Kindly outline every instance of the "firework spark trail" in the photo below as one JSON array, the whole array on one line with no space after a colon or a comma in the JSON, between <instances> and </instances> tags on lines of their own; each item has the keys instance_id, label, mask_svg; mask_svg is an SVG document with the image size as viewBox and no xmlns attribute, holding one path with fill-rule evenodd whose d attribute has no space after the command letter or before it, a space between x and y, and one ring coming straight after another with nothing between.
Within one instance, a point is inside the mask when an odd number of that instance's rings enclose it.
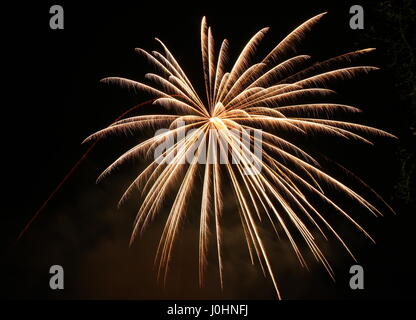
<instances>
[{"instance_id":1,"label":"firework spark trail","mask_svg":"<svg viewBox=\"0 0 416 320\"><path fill-rule=\"evenodd\" d=\"M25 235L31 226L34 222L45 209L51 201L59 192L66 183L78 169L84 161L85 161L96 146L99 140L95 140L90 146L87 150L73 166L50 194L31 218L26 224L19 234L14 243L17 244L21 238ZM124 118L128 114L147 104L151 103L155 100L152 99L136 105L124 112L112 122L116 122Z\"/></svg>"},{"instance_id":2,"label":"firework spark trail","mask_svg":"<svg viewBox=\"0 0 416 320\"><path fill-rule=\"evenodd\" d=\"M20 233L16 239L15 244L21 239L28 230L33 223L38 217L42 211L46 208L49 203L61 189L70 178L74 174L85 159L87 158L98 142L98 140L93 143L69 171L49 196L39 208L27 223Z\"/></svg>"},{"instance_id":3,"label":"firework spark trail","mask_svg":"<svg viewBox=\"0 0 416 320\"><path fill-rule=\"evenodd\" d=\"M334 279L333 270L317 243L315 231L328 240L326 231L334 236L354 259L354 255L344 240L312 202L308 194L316 195L370 239L372 239L362 226L324 192L323 184L334 187L376 216L381 215L380 211L363 197L325 172L318 161L300 147L282 137L279 133L290 133L294 136L314 134L324 134L371 144L366 135L395 137L388 133L371 127L329 118L339 110L353 113L361 111L353 106L323 102L298 103L300 99L324 98L335 93L329 86L335 81L343 81L378 69L371 66L345 67L374 49L367 49L351 52L311 65L309 55L297 55L297 48L310 30L325 14L319 14L300 25L278 44L261 61L255 62L257 49L269 28L260 29L247 43L233 64L228 68L228 40L223 40L217 53L212 30L203 17L201 25L201 47L205 97L199 95L176 59L163 42L156 38L162 48L162 52L137 49L159 72L145 74L152 85L118 77L105 78L101 81L149 93L155 97L153 103L166 109L171 114L138 116L123 119L119 118L112 125L89 136L85 141L96 141L108 135L146 128L169 127L169 131L154 136L135 146L122 155L99 176L99 181L129 159L151 155L162 144L172 140L172 144L156 157L150 163L133 181L120 200L120 205L135 188L141 191L143 199L134 222L130 243L142 232L158 213L169 192L177 190L162 233L154 263L158 268L158 277L166 281L173 249L180 225L186 214L188 201L196 183L197 172L203 173L199 237L199 284L203 286L206 269L210 235L210 221L213 221L221 289L224 284L223 271L221 218L223 214L222 175L229 177L239 211L239 215L252 264L257 259L264 274L271 278L278 298L282 298L260 227L263 215L270 222L278 238L287 238L301 266L308 267L301 245L301 241ZM220 160L223 154L232 154L238 162L223 164ZM250 149L259 143L263 146L260 155ZM262 134L262 139L246 134L246 130ZM193 159L187 164L183 163L191 153ZM179 135L184 129L189 135ZM206 162L199 163L201 156ZM159 161L168 158L173 161ZM243 134L236 135L236 130ZM255 170L258 165L262 170Z\"/></svg>"}]
</instances>

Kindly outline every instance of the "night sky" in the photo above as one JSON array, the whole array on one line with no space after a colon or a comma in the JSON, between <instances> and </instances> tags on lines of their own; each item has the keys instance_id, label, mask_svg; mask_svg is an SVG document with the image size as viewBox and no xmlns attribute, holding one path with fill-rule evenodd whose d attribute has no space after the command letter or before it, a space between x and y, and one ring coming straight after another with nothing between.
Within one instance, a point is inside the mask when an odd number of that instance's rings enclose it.
<instances>
[{"instance_id":1,"label":"night sky","mask_svg":"<svg viewBox=\"0 0 416 320\"><path fill-rule=\"evenodd\" d=\"M117 210L117 202L132 178L145 165L141 161L124 166L100 184L95 183L96 178L113 160L144 136L114 137L102 140L17 244L15 239L26 223L89 146L80 144L88 135L106 126L130 107L145 100L147 96L103 84L98 81L106 76L117 76L143 81L145 74L154 70L133 48L139 47L147 50L160 49L153 37L158 37L166 43L197 88L203 89L199 34L201 18L206 15L218 44L224 37L230 41L230 51L234 59L251 36L266 25L271 28L263 43L263 50L270 49L300 23L321 12L330 11L305 42L298 53L311 55L317 61L350 51L375 45L370 41L363 40L365 31L351 30L348 25L350 4L337 1L337 6L319 1L265 1L240 4L227 1L196 2L192 5L140 1L95 5L82 3L45 1L42 5L35 4L15 6L3 11L3 23L8 20L2 45L4 74L2 113L3 154L0 276L2 298L14 299L275 299L271 280L264 278L258 265L251 266L239 224L230 218L226 227L225 289L221 293L215 259L211 259L206 288L198 288L198 204L192 203L176 247L170 275L166 287L157 282L153 261L166 210L131 248L128 244L132 225L140 199L134 196L121 208ZM401 169L396 154L398 141L386 138L374 138L375 147L312 136L305 148L339 161L375 189L396 210L396 216L375 200L386 216L378 219L343 199L339 199L377 240L375 246L347 224L336 220L336 224L349 242L365 272L365 289L353 291L348 286L350 266L355 262L333 241L323 245L337 276L334 284L322 267L311 261L311 271L301 268L285 241L278 242L271 235L266 241L272 249L271 256L283 296L288 299L332 299L415 298L414 289L416 285L414 250L415 213L396 198L394 187ZM353 120L391 132L401 138L406 117L399 105L399 93L394 90L394 79L386 67L385 48L380 48L360 62L381 67L380 71L334 86L338 93L337 102L353 104L365 111ZM49 267L54 264L63 265L65 272L65 290L52 291L49 287ZM52 4L61 4L65 11L65 30L49 29L49 9ZM224 214L237 215L232 199L231 189L227 189ZM375 18L368 6L375 2L361 2L366 11L365 27L370 28Z\"/></svg>"}]
</instances>

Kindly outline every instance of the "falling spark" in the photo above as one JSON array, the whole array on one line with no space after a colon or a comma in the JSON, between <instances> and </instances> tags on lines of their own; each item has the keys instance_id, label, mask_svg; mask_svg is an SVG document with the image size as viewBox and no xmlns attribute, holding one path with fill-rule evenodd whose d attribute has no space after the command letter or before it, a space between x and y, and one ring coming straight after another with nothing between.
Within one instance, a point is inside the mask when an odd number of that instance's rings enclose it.
<instances>
[{"instance_id":1,"label":"falling spark","mask_svg":"<svg viewBox=\"0 0 416 320\"><path fill-rule=\"evenodd\" d=\"M143 198L134 223L131 242L140 234L159 211L165 198L174 188L175 182L180 182L162 234L156 256L160 276L166 280L172 249L187 208L188 201L195 188L197 172L203 172L199 236L199 283L203 286L207 263L208 244L210 236L210 221L213 221L221 289L223 285L223 269L221 220L223 208L223 181L227 176L232 186L251 259L256 256L264 273L270 276L279 299L281 294L259 227L262 217L266 217L276 232L280 229L288 240L301 265L307 265L299 243L301 238L317 260L321 262L331 277L335 275L314 237L315 229L327 239L326 231L332 234L355 260L352 252L338 233L311 201L310 194L317 196L332 207L371 240L370 235L342 208L321 190L322 183L335 187L375 215L381 215L380 211L360 195L322 170L318 161L299 147L283 138L283 133L306 135L314 133L325 134L372 144L365 135L394 136L377 128L328 118L337 110L356 112L360 110L352 106L332 103L298 103L299 99L323 98L335 92L327 88L334 80L346 80L377 69L371 66L338 67L343 63L347 64L374 49L366 49L347 53L306 67L311 58L306 55L296 55L296 48L313 26L323 17L325 12L308 20L295 29L259 62L254 62L257 49L269 29L261 29L249 40L232 66L228 69L228 41L224 40L216 53L212 31L203 17L201 25L201 43L203 74L205 82L205 97L199 95L177 60L161 40L156 39L161 46L161 52L136 49L160 72L145 74L151 85L119 77L104 78L103 82L144 91L155 97L153 104L159 105L172 113L136 116L122 119L88 137L86 141L96 141L111 134L146 128L167 127L171 130L141 142L122 155L101 174L99 181L127 160L152 154L156 148L170 139L177 139L162 155L171 157L174 161L168 163L154 159L134 180L121 198L120 204L137 188L142 192ZM258 141L256 135L241 139L235 135L235 131L261 133L261 158L250 149ZM220 163L219 158L222 151L233 153L238 158L236 163ZM178 138L178 122L184 123L183 129L193 131L192 135ZM182 160L191 149L194 154L194 161L185 165ZM246 174L255 165L261 165L261 170L255 174ZM202 164L195 159L202 157L206 160ZM208 146L204 155L202 144ZM248 139L249 145L242 142Z\"/></svg>"}]
</instances>

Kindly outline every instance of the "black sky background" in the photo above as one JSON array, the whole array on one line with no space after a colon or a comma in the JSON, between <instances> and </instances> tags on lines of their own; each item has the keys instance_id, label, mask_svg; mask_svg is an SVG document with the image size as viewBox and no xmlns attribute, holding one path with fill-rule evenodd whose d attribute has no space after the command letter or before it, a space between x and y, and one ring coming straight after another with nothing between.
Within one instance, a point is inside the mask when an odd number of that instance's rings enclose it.
<instances>
[{"instance_id":1,"label":"black sky background","mask_svg":"<svg viewBox=\"0 0 416 320\"><path fill-rule=\"evenodd\" d=\"M163 218L157 219L147 233L129 249L128 243L138 199L132 199L120 211L116 208L118 200L139 164L124 168L100 184L95 184L96 177L122 152L134 143L133 139L111 138L99 143L96 149L36 221L22 240L15 244L15 239L27 221L87 148L82 142L85 137L108 124L128 108L144 100L142 96L100 84L99 80L107 76L119 76L140 80L153 69L135 52L133 48L158 49L154 36L164 40L198 88L202 86L199 33L200 21L205 14L217 40L229 39L232 53L236 55L248 39L261 28L267 26L272 27L263 44L269 49L302 22L321 12L330 12L298 51L320 60L362 47L363 31L352 31L348 25L350 4L337 1L337 5L318 1L264 2L241 4L230 2L199 2L191 4L127 2L90 4L61 1L65 11L65 30L49 30L49 7L56 2L42 4L20 4L2 10L3 22L4 83L3 120L3 194L1 222L1 297L12 299L274 299L273 287L268 279L264 279L258 267L251 267L237 227L229 226L229 234L224 293L220 291L215 262L211 265L206 288L198 289L196 223L190 218L179 241L170 278L166 288L156 282L152 263ZM328 252L335 269L337 282L333 283L320 267L312 264L310 273L299 267L293 257L284 250L286 244L276 245L273 256L283 295L289 299L333 299L414 298L416 284L414 250L415 214L394 197L394 187L400 168L395 155L396 141L377 137L375 147L369 147L317 139L311 139L309 147L337 159L375 188L396 210L396 216L386 211L384 219L365 218L366 212L356 212L378 243L374 245L355 232L340 226L350 240L365 271L365 291L351 291L348 286L349 268L354 262L336 246L329 248ZM393 77L384 68L383 47L362 62L382 68L379 72L336 86L340 101L353 104L364 110L358 121L389 131L400 138L404 128L402 109L398 106ZM49 267L54 264L63 265L65 272L65 291L49 290ZM374 18L368 9L365 22L368 27ZM365 8L374 2L360 2ZM230 204L227 212L236 213Z\"/></svg>"}]
</instances>

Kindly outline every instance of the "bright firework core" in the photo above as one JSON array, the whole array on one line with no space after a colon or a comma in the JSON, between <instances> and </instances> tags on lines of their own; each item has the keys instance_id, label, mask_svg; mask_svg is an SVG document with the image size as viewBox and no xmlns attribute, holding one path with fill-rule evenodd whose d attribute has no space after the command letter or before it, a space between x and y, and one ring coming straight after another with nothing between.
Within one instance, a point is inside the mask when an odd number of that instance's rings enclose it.
<instances>
[{"instance_id":1,"label":"bright firework core","mask_svg":"<svg viewBox=\"0 0 416 320\"><path fill-rule=\"evenodd\" d=\"M211 121L209 122L213 124L215 128L220 129L226 129L226 124L225 126L223 122L220 118L216 117L212 117L208 120Z\"/></svg>"}]
</instances>

